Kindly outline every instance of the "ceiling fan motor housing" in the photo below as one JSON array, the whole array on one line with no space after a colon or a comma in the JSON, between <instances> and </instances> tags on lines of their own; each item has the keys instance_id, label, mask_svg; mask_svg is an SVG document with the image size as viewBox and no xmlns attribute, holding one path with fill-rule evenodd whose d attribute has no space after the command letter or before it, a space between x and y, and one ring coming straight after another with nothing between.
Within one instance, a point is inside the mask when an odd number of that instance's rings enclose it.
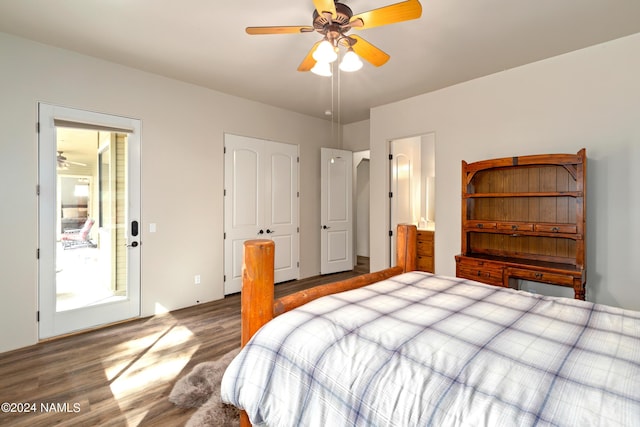
<instances>
[{"instance_id":1,"label":"ceiling fan motor housing","mask_svg":"<svg viewBox=\"0 0 640 427\"><path fill-rule=\"evenodd\" d=\"M332 19L331 15L327 13L321 15L315 9L313 13L313 26L316 30L319 33L326 36L331 41L338 39L343 34L350 30L349 22L353 14L352 10L346 5L342 3L337 2L335 3L336 11L336 18Z\"/></svg>"}]
</instances>

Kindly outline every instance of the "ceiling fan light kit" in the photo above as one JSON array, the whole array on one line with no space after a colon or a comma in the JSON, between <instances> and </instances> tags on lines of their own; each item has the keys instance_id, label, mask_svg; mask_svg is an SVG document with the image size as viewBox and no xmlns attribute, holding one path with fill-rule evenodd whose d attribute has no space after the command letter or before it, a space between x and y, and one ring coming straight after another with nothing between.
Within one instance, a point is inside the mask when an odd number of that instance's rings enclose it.
<instances>
[{"instance_id":1,"label":"ceiling fan light kit","mask_svg":"<svg viewBox=\"0 0 640 427\"><path fill-rule=\"evenodd\" d=\"M322 62L318 61L312 68L310 71L315 74L321 76L326 77L328 77L332 76L331 66L329 62Z\"/></svg>"},{"instance_id":2,"label":"ceiling fan light kit","mask_svg":"<svg viewBox=\"0 0 640 427\"><path fill-rule=\"evenodd\" d=\"M422 10L419 0L408 0L365 12L354 16L352 10L345 4L332 0L313 0L315 9L313 13L313 26L247 27L246 32L251 35L304 33L317 32L323 36L323 41L315 43L298 68L298 71L311 71L315 74L326 76L331 76L331 68L329 64L337 59L340 44L347 49L340 64L340 70L349 72L356 71L362 68L363 64L360 57L377 67L383 65L389 60L390 56L361 37L346 34L353 28L360 30L420 18Z\"/></svg>"},{"instance_id":3,"label":"ceiling fan light kit","mask_svg":"<svg viewBox=\"0 0 640 427\"><path fill-rule=\"evenodd\" d=\"M333 62L337 59L338 55L335 48L329 40L325 38L315 49L312 55L313 59L317 62L324 62L329 63Z\"/></svg>"},{"instance_id":4,"label":"ceiling fan light kit","mask_svg":"<svg viewBox=\"0 0 640 427\"><path fill-rule=\"evenodd\" d=\"M345 54L339 66L341 71L350 72L358 71L363 67L363 63L358 56L353 50L352 48L349 48Z\"/></svg>"}]
</instances>

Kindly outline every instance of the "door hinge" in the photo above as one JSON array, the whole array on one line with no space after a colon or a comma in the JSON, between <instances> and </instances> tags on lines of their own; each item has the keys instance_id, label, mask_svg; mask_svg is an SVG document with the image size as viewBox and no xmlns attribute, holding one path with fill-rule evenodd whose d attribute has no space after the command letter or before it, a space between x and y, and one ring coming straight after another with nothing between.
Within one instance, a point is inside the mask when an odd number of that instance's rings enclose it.
<instances>
[{"instance_id":1,"label":"door hinge","mask_svg":"<svg viewBox=\"0 0 640 427\"><path fill-rule=\"evenodd\" d=\"M389 198L392 198L393 196L393 192L389 192Z\"/></svg>"},{"instance_id":2,"label":"door hinge","mask_svg":"<svg viewBox=\"0 0 640 427\"><path fill-rule=\"evenodd\" d=\"M297 195L298 199L300 197L300 193L298 190Z\"/></svg>"},{"instance_id":3,"label":"door hinge","mask_svg":"<svg viewBox=\"0 0 640 427\"><path fill-rule=\"evenodd\" d=\"M297 267L299 268L299 260L297 263Z\"/></svg>"},{"instance_id":4,"label":"door hinge","mask_svg":"<svg viewBox=\"0 0 640 427\"><path fill-rule=\"evenodd\" d=\"M226 147L227 146L223 147L223 153L226 154L227 150L226 151Z\"/></svg>"},{"instance_id":5,"label":"door hinge","mask_svg":"<svg viewBox=\"0 0 640 427\"><path fill-rule=\"evenodd\" d=\"M36 253L36 258L39 259L40 257L40 250L41 249L37 248Z\"/></svg>"},{"instance_id":6,"label":"door hinge","mask_svg":"<svg viewBox=\"0 0 640 427\"><path fill-rule=\"evenodd\" d=\"M297 232L299 233L300 232L300 228L298 226L297 228Z\"/></svg>"},{"instance_id":7,"label":"door hinge","mask_svg":"<svg viewBox=\"0 0 640 427\"><path fill-rule=\"evenodd\" d=\"M36 316L36 321L39 322L40 320L40 313L41 312L37 311Z\"/></svg>"},{"instance_id":8,"label":"door hinge","mask_svg":"<svg viewBox=\"0 0 640 427\"><path fill-rule=\"evenodd\" d=\"M36 195L38 195L39 197L40 193L40 185L38 185L40 184L36 185Z\"/></svg>"},{"instance_id":9,"label":"door hinge","mask_svg":"<svg viewBox=\"0 0 640 427\"><path fill-rule=\"evenodd\" d=\"M223 240L226 239L226 232L224 232L223 235Z\"/></svg>"},{"instance_id":10,"label":"door hinge","mask_svg":"<svg viewBox=\"0 0 640 427\"><path fill-rule=\"evenodd\" d=\"M297 159L297 163L300 163L300 158L298 155Z\"/></svg>"},{"instance_id":11,"label":"door hinge","mask_svg":"<svg viewBox=\"0 0 640 427\"><path fill-rule=\"evenodd\" d=\"M223 282L226 282L226 275L223 275Z\"/></svg>"},{"instance_id":12,"label":"door hinge","mask_svg":"<svg viewBox=\"0 0 640 427\"><path fill-rule=\"evenodd\" d=\"M393 231L391 230L389 230L389 236L392 237L393 235Z\"/></svg>"},{"instance_id":13,"label":"door hinge","mask_svg":"<svg viewBox=\"0 0 640 427\"><path fill-rule=\"evenodd\" d=\"M36 132L39 133L40 133L40 123L38 122L36 122Z\"/></svg>"},{"instance_id":14,"label":"door hinge","mask_svg":"<svg viewBox=\"0 0 640 427\"><path fill-rule=\"evenodd\" d=\"M223 191L223 196L226 196L227 194L227 192L225 188Z\"/></svg>"},{"instance_id":15,"label":"door hinge","mask_svg":"<svg viewBox=\"0 0 640 427\"><path fill-rule=\"evenodd\" d=\"M389 154L388 158L390 159L388 160L393 160L393 154Z\"/></svg>"}]
</instances>

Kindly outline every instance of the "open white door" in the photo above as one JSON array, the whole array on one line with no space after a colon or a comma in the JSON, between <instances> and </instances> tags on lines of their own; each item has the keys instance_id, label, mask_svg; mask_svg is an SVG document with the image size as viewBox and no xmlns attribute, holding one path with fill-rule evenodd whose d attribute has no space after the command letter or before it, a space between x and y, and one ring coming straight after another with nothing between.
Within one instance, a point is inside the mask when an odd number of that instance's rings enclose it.
<instances>
[{"instance_id":1,"label":"open white door","mask_svg":"<svg viewBox=\"0 0 640 427\"><path fill-rule=\"evenodd\" d=\"M275 242L274 279L276 283L297 279L299 275L298 192L298 147L294 145L234 135L225 134L225 295L240 292L242 281L243 243L249 239L270 239Z\"/></svg>"},{"instance_id":2,"label":"open white door","mask_svg":"<svg viewBox=\"0 0 640 427\"><path fill-rule=\"evenodd\" d=\"M352 201L352 183L353 155L350 151L326 148L321 148L321 274L326 274L344 271L353 269L353 224Z\"/></svg>"}]
</instances>

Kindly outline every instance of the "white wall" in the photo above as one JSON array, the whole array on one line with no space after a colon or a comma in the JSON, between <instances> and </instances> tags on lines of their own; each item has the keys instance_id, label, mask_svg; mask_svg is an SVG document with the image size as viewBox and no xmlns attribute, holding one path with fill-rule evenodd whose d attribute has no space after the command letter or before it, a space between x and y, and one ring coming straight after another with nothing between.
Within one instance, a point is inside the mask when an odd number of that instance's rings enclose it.
<instances>
[{"instance_id":1,"label":"white wall","mask_svg":"<svg viewBox=\"0 0 640 427\"><path fill-rule=\"evenodd\" d=\"M342 144L342 149L353 151L355 152L369 150L370 144L370 120L364 120L362 121L356 122L349 124L343 125L342 136L343 139Z\"/></svg>"},{"instance_id":2,"label":"white wall","mask_svg":"<svg viewBox=\"0 0 640 427\"><path fill-rule=\"evenodd\" d=\"M575 153L582 147L586 147L588 159L587 204L587 300L640 310L640 214L640 61L640 33L628 37L499 73L444 89L373 109L371 113L371 169L378 171L387 171L388 140L435 132L436 148L436 195L437 229L435 246L436 272L455 276L454 255L460 252L460 176L461 160L469 161L541 153ZM371 173L371 266L373 270L385 267L389 258L387 239L388 210L380 207L387 205L388 173Z\"/></svg>"},{"instance_id":3,"label":"white wall","mask_svg":"<svg viewBox=\"0 0 640 427\"><path fill-rule=\"evenodd\" d=\"M320 146L337 147L331 140L331 122L309 117L59 49L0 33L0 91L1 167L0 252L0 352L37 343L37 201L35 191L37 180L37 135L35 129L38 101L142 119L142 315L149 315L223 297L223 133L227 132L300 145L300 207L301 241L305 243L300 260L301 278L318 274L320 269L319 195L320 191ZM149 233L147 223L157 223L157 233ZM194 274L201 274L202 285L193 285Z\"/></svg>"}]
</instances>

